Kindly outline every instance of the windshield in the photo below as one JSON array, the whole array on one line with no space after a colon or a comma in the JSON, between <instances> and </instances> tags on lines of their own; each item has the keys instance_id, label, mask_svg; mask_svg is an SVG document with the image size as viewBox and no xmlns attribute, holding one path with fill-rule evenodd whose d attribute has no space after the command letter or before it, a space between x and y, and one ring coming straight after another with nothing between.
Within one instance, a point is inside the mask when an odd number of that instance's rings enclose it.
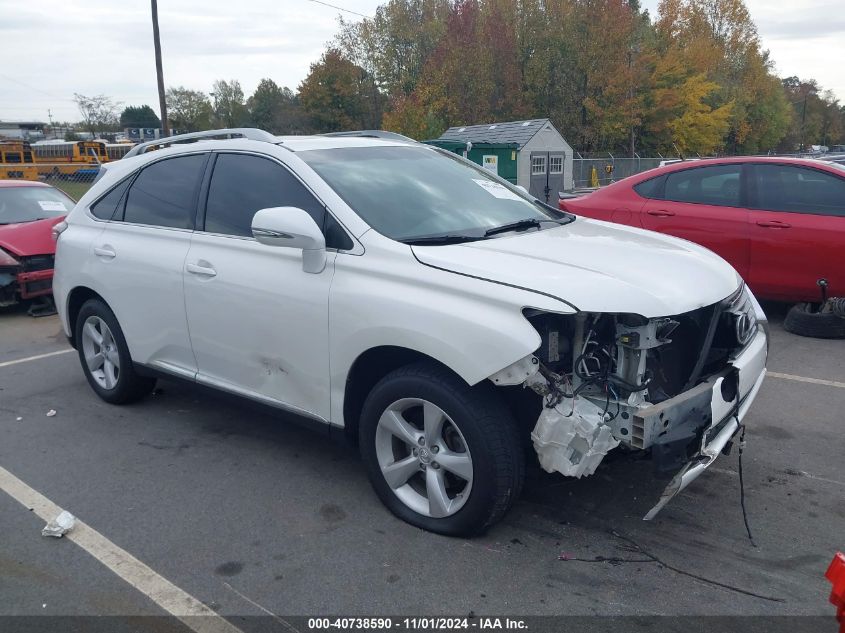
<instances>
[{"instance_id":1,"label":"windshield","mask_svg":"<svg viewBox=\"0 0 845 633\"><path fill-rule=\"evenodd\" d=\"M62 192L50 187L26 186L16 186L14 187L0 187L0 224L7 224L28 222L66 215L74 206L74 201Z\"/></svg>"},{"instance_id":2,"label":"windshield","mask_svg":"<svg viewBox=\"0 0 845 633\"><path fill-rule=\"evenodd\" d=\"M426 147L414 146L371 146L302 151L297 154L321 176L356 213L378 232L398 241L411 241L415 239L442 236L482 239L489 230L526 220L518 229L537 227L542 221L558 222L569 216L535 201L527 194L511 186L505 186L477 166L466 163L455 156Z\"/></svg>"}]
</instances>

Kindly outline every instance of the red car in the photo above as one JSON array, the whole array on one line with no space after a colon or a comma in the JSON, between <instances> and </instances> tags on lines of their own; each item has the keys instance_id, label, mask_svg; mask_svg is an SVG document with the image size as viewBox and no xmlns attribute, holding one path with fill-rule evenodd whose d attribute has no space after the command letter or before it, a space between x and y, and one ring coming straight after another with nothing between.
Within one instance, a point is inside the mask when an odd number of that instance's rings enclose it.
<instances>
[{"instance_id":1,"label":"red car","mask_svg":"<svg viewBox=\"0 0 845 633\"><path fill-rule=\"evenodd\" d=\"M59 190L40 182L16 180L0 180L0 307L12 305L21 300L50 295L52 291L53 266L55 247L50 230L75 206L74 200Z\"/></svg>"},{"instance_id":2,"label":"red car","mask_svg":"<svg viewBox=\"0 0 845 633\"><path fill-rule=\"evenodd\" d=\"M681 237L709 248L733 265L758 297L777 300L820 303L825 292L831 296L845 297L845 166L811 159L739 157L679 162L632 176L581 197L561 200L560 207L575 214L639 227Z\"/></svg>"}]
</instances>

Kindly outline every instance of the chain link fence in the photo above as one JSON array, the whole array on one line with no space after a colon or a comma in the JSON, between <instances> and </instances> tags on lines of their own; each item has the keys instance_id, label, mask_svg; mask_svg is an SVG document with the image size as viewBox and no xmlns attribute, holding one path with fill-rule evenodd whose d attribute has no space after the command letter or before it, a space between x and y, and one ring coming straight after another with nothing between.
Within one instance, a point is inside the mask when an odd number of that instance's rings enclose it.
<instances>
[{"instance_id":1,"label":"chain link fence","mask_svg":"<svg viewBox=\"0 0 845 633\"><path fill-rule=\"evenodd\" d=\"M619 158L609 154L603 157L584 157L576 153L573 163L573 180L575 189L592 188L606 185L629 176L657 167L664 161L678 160L674 158L656 157L649 157Z\"/></svg>"},{"instance_id":2,"label":"chain link fence","mask_svg":"<svg viewBox=\"0 0 845 633\"><path fill-rule=\"evenodd\" d=\"M132 146L128 144L109 144L103 141L43 141L31 143L25 140L9 139L0 139L0 180L41 181L62 190L77 200L88 190L100 171L101 165L112 160L119 160Z\"/></svg>"}]
</instances>

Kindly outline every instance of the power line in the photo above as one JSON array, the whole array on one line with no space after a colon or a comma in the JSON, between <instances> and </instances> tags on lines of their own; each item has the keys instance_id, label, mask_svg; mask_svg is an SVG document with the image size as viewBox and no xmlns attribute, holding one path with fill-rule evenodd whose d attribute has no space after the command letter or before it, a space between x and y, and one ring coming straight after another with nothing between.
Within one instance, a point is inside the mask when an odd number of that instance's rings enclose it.
<instances>
[{"instance_id":1,"label":"power line","mask_svg":"<svg viewBox=\"0 0 845 633\"><path fill-rule=\"evenodd\" d=\"M308 0L308 1L329 7L341 11L359 16L363 18L368 18L372 17L358 12L337 6L333 4L328 3L321 0Z\"/></svg>"},{"instance_id":2,"label":"power line","mask_svg":"<svg viewBox=\"0 0 845 633\"><path fill-rule=\"evenodd\" d=\"M0 73L0 77L18 84L26 88L40 93L50 97L54 99L66 101L73 101L75 100L65 97L60 97L56 95L26 83L4 74Z\"/></svg>"}]
</instances>

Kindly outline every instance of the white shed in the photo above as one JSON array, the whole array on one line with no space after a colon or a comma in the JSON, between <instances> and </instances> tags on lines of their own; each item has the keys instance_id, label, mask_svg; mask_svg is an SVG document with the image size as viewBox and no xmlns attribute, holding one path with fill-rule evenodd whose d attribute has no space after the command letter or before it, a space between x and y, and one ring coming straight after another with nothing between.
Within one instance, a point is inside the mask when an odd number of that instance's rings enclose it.
<instances>
[{"instance_id":1,"label":"white shed","mask_svg":"<svg viewBox=\"0 0 845 633\"><path fill-rule=\"evenodd\" d=\"M513 147L513 153L516 163L516 184L524 187L533 195L554 204L559 191L571 190L573 186L573 150L547 118L455 127L450 128L438 139L430 142L434 144L459 143L470 144L463 154L474 160L478 152L471 151L473 146L480 149L486 146ZM501 165L499 171L500 175L514 179L502 172L505 165Z\"/></svg>"}]
</instances>

